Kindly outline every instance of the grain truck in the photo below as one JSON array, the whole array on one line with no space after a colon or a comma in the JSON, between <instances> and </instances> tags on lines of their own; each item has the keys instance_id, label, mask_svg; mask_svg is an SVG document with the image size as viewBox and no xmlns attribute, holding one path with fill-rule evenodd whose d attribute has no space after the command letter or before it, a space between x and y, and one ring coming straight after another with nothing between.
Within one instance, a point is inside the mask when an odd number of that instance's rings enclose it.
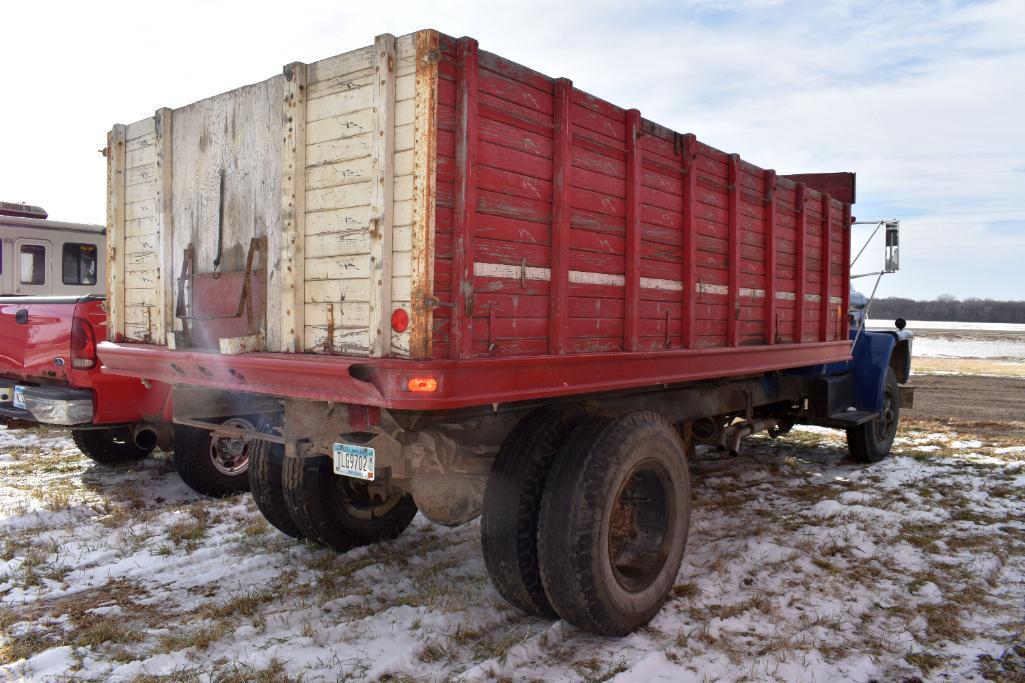
<instances>
[{"instance_id":1,"label":"grain truck","mask_svg":"<svg viewBox=\"0 0 1025 683\"><path fill-rule=\"evenodd\" d=\"M418 511L439 524L463 524L480 516L484 562L500 594L530 614L561 618L598 634L625 634L647 622L659 609L677 577L687 539L690 505L687 456L700 441L735 452L742 437L757 431L785 432L799 422L846 429L854 458L874 462L889 453L911 352L899 333L861 333L853 346L848 312L851 206L856 196L853 173L778 175L623 108L480 48L476 41L424 30L309 63L290 63L272 78L112 129L107 137L111 340L99 346L106 371L171 383L177 425L253 440L249 483L259 509L277 529L342 551L399 535Z\"/></svg>"}]
</instances>

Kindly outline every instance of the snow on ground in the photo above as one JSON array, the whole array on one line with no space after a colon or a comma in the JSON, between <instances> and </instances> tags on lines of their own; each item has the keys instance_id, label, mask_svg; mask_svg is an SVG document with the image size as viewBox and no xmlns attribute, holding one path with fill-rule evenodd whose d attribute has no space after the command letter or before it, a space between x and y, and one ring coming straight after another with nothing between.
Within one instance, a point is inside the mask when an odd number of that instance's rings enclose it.
<instances>
[{"instance_id":1,"label":"snow on ground","mask_svg":"<svg viewBox=\"0 0 1025 683\"><path fill-rule=\"evenodd\" d=\"M925 321L909 320L906 327L911 330L946 330L969 331L1010 332L1025 333L1025 324L1007 323L955 322L947 321ZM873 319L867 325L869 329L893 329L893 321Z\"/></svg>"},{"instance_id":2,"label":"snow on ground","mask_svg":"<svg viewBox=\"0 0 1025 683\"><path fill-rule=\"evenodd\" d=\"M916 358L939 359L981 359L1007 363L1025 363L1025 324L928 321L908 321L907 329L914 332L913 353ZM869 320L868 329L894 329L891 321Z\"/></svg>"},{"instance_id":3,"label":"snow on ground","mask_svg":"<svg viewBox=\"0 0 1025 683\"><path fill-rule=\"evenodd\" d=\"M1025 337L1004 339L976 339L960 337L931 337L919 336L914 339L912 348L915 357L998 359L1019 361L1025 361Z\"/></svg>"},{"instance_id":4,"label":"snow on ground","mask_svg":"<svg viewBox=\"0 0 1025 683\"><path fill-rule=\"evenodd\" d=\"M61 432L0 431L0 679L177 681L182 680L617 680L959 680L1014 676L1025 663L1022 634L1025 597L1025 433L957 433L937 423L904 430L895 456L873 467L848 463L841 438L827 430L797 430L780 440L754 439L740 458L717 460L706 454L692 463L694 509L688 552L670 601L648 627L623 639L596 638L566 625L526 617L503 603L483 571L477 523L449 530L420 518L397 540L340 554L290 540L266 526L248 495L221 501L201 500L182 484L164 455L119 470L97 466L81 456Z\"/></svg>"}]
</instances>

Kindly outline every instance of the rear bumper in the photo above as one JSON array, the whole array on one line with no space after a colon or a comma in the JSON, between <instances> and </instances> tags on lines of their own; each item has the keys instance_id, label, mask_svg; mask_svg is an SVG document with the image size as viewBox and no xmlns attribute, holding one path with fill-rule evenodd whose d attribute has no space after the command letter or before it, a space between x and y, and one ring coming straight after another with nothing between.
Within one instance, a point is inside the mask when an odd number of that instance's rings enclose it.
<instances>
[{"instance_id":1,"label":"rear bumper","mask_svg":"<svg viewBox=\"0 0 1025 683\"><path fill-rule=\"evenodd\" d=\"M182 385L230 391L409 410L442 410L563 396L614 391L719 378L741 377L784 369L846 361L850 359L850 341L649 352L493 358L489 359L416 361L390 358L372 358L255 352L236 355L190 350L169 351L166 347L136 343L103 342L97 347L105 372ZM421 394L408 390L409 379L427 377L437 380L436 391Z\"/></svg>"},{"instance_id":2,"label":"rear bumper","mask_svg":"<svg viewBox=\"0 0 1025 683\"><path fill-rule=\"evenodd\" d=\"M75 389L64 387L34 386L25 386L24 391L24 409L14 407L13 403L0 403L0 417L15 420L53 425L70 426L92 423L93 418L93 391L86 389Z\"/></svg>"}]
</instances>

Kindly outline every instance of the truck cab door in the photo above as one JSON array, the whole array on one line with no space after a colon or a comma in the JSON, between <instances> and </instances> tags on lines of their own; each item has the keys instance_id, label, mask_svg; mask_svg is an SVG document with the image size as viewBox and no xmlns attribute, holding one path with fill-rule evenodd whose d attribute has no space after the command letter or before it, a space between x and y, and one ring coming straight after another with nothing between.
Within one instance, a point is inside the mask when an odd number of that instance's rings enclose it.
<instances>
[{"instance_id":1,"label":"truck cab door","mask_svg":"<svg viewBox=\"0 0 1025 683\"><path fill-rule=\"evenodd\" d=\"M11 259L12 263L11 272L14 288L13 293L17 295L46 296L52 291L52 245L48 240L30 239L17 239L14 244L14 252Z\"/></svg>"}]
</instances>

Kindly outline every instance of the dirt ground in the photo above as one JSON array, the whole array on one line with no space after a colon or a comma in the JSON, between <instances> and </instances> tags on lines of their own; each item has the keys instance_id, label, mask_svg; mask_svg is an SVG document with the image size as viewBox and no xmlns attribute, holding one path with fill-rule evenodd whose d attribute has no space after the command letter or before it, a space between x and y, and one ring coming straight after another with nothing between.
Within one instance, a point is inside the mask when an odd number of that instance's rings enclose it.
<instances>
[{"instance_id":1,"label":"dirt ground","mask_svg":"<svg viewBox=\"0 0 1025 683\"><path fill-rule=\"evenodd\" d=\"M905 411L906 417L916 420L1011 422L1025 423L1025 378L958 375L914 375L911 384L916 388L913 408Z\"/></svg>"}]
</instances>

